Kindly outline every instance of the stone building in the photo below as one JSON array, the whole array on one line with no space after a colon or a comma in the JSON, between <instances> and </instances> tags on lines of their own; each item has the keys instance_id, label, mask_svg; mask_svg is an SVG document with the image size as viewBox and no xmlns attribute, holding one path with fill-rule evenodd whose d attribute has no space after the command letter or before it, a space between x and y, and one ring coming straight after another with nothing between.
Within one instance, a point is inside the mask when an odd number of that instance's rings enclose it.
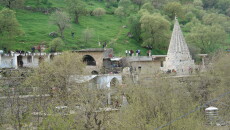
<instances>
[{"instance_id":1,"label":"stone building","mask_svg":"<svg viewBox=\"0 0 230 130\"><path fill-rule=\"evenodd\" d=\"M62 54L60 53L28 53L5 53L0 55L0 69L17 69L23 67L31 68L38 67L40 61L41 62L43 60L47 61L52 60L53 57L57 55Z\"/></svg>"},{"instance_id":2,"label":"stone building","mask_svg":"<svg viewBox=\"0 0 230 130\"><path fill-rule=\"evenodd\" d=\"M166 55L154 55L150 56L135 56L123 58L124 66L131 67L131 71L142 75L154 74L159 72L161 67L163 67L163 62L165 59ZM123 73L125 71L124 69Z\"/></svg>"},{"instance_id":3,"label":"stone building","mask_svg":"<svg viewBox=\"0 0 230 130\"><path fill-rule=\"evenodd\" d=\"M171 38L167 54L166 61L165 60L164 65L163 70L171 72L172 71L176 72L177 75L186 75L195 68L194 60L192 60L192 58L190 54L189 49L186 42L181 30L180 26L178 22L177 18L175 18L175 22L174 27Z\"/></svg>"},{"instance_id":4,"label":"stone building","mask_svg":"<svg viewBox=\"0 0 230 130\"><path fill-rule=\"evenodd\" d=\"M98 73L102 72L104 60L107 59L109 59L113 57L113 49L111 48L105 48L107 49L101 48L88 48L90 49L85 49L73 51L75 52L81 55L82 55L83 62L87 63L86 64L86 68L85 70L86 74L100 74Z\"/></svg>"}]
</instances>

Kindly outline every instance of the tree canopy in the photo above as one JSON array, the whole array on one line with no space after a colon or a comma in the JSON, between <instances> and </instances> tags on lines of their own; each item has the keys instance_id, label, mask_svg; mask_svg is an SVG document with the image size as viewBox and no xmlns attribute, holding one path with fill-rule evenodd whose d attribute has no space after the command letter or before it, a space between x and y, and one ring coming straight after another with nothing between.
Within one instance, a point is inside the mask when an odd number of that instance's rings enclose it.
<instances>
[{"instance_id":1,"label":"tree canopy","mask_svg":"<svg viewBox=\"0 0 230 130\"><path fill-rule=\"evenodd\" d=\"M85 15L87 13L86 6L84 2L80 0L66 0L67 5L66 7L70 14L74 16L74 20L76 24L79 24L79 18L81 15Z\"/></svg>"},{"instance_id":2,"label":"tree canopy","mask_svg":"<svg viewBox=\"0 0 230 130\"><path fill-rule=\"evenodd\" d=\"M69 27L70 27L70 18L68 14L64 12L60 11L57 11L53 13L50 17L50 19L51 23L52 23L58 27L60 33L62 38L64 38L64 30Z\"/></svg>"},{"instance_id":3,"label":"tree canopy","mask_svg":"<svg viewBox=\"0 0 230 130\"><path fill-rule=\"evenodd\" d=\"M191 29L191 33L187 36L187 39L190 44L194 44L201 49L201 53L206 53L215 52L213 51L217 49L222 47L221 46L225 45L227 36L226 33L223 28L219 25L204 25L198 24Z\"/></svg>"},{"instance_id":4,"label":"tree canopy","mask_svg":"<svg viewBox=\"0 0 230 130\"><path fill-rule=\"evenodd\" d=\"M140 20L141 26L141 36L143 40L143 42L142 46L146 47L150 46L148 47L158 48L158 49L166 47L167 43L168 45L169 37L170 25L169 21L164 18L164 17L159 14L150 14L146 13L146 14L142 16Z\"/></svg>"}]
</instances>

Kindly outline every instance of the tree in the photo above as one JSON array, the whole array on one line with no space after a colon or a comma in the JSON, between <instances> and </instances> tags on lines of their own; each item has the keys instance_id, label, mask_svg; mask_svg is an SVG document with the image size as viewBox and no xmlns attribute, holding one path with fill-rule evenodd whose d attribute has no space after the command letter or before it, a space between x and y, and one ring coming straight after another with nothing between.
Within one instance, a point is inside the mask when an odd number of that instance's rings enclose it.
<instances>
[{"instance_id":1,"label":"tree","mask_svg":"<svg viewBox=\"0 0 230 130\"><path fill-rule=\"evenodd\" d=\"M130 12L133 8L132 4L130 0L120 0L118 4L118 8L115 10L115 14L119 15L120 16L129 16Z\"/></svg>"},{"instance_id":2,"label":"tree","mask_svg":"<svg viewBox=\"0 0 230 130\"><path fill-rule=\"evenodd\" d=\"M3 41L3 44L8 43L10 43L11 40L17 36L21 34L22 34L22 29L21 31L20 26L16 18L15 13L15 12L9 9L5 8L0 11L0 40ZM9 45L5 45L3 46L7 46Z\"/></svg>"},{"instance_id":3,"label":"tree","mask_svg":"<svg viewBox=\"0 0 230 130\"><path fill-rule=\"evenodd\" d=\"M143 40L143 42L142 46L148 47L153 47L158 49L163 48L166 46L169 40L169 36L170 24L164 17L159 14L152 14L154 15L148 14L146 14L142 16L140 20L141 26L141 36Z\"/></svg>"},{"instance_id":4,"label":"tree","mask_svg":"<svg viewBox=\"0 0 230 130\"><path fill-rule=\"evenodd\" d=\"M74 16L74 20L76 24L79 24L79 18L81 15L85 15L87 12L85 5L85 3L80 0L66 0L67 6L67 10L68 10L70 14Z\"/></svg>"},{"instance_id":5,"label":"tree","mask_svg":"<svg viewBox=\"0 0 230 130\"><path fill-rule=\"evenodd\" d=\"M151 3L148 2L144 4L141 8L141 9L145 9L146 10L150 13L154 13L155 12L156 14L156 9L154 7Z\"/></svg>"},{"instance_id":6,"label":"tree","mask_svg":"<svg viewBox=\"0 0 230 130\"><path fill-rule=\"evenodd\" d=\"M126 16L128 15L125 13L125 9L123 7L119 7L115 10L114 14L115 12L115 15L119 16L120 18L121 19L125 17Z\"/></svg>"},{"instance_id":7,"label":"tree","mask_svg":"<svg viewBox=\"0 0 230 130\"><path fill-rule=\"evenodd\" d=\"M140 37L141 33L141 29L140 16L136 15L133 15L129 17L130 31L133 36L133 37L136 41L140 41L142 39Z\"/></svg>"},{"instance_id":8,"label":"tree","mask_svg":"<svg viewBox=\"0 0 230 130\"><path fill-rule=\"evenodd\" d=\"M87 44L92 38L94 34L93 35L93 30L88 28L84 30L82 34L82 37L85 43Z\"/></svg>"},{"instance_id":9,"label":"tree","mask_svg":"<svg viewBox=\"0 0 230 130\"><path fill-rule=\"evenodd\" d=\"M51 13L50 19L51 23L57 26L61 35L61 38L64 39L64 30L69 27L70 27L70 18L68 14L64 12L60 11L58 11L54 12L52 15Z\"/></svg>"},{"instance_id":10,"label":"tree","mask_svg":"<svg viewBox=\"0 0 230 130\"><path fill-rule=\"evenodd\" d=\"M24 6L24 0L2 0L1 2L0 0L0 5L2 2L2 4L6 6L6 7L11 9L12 8L20 8Z\"/></svg>"},{"instance_id":11,"label":"tree","mask_svg":"<svg viewBox=\"0 0 230 130\"><path fill-rule=\"evenodd\" d=\"M53 39L50 43L49 46L51 50L51 51L58 52L56 51L61 51L61 49L64 44L64 43L61 38L57 38Z\"/></svg>"},{"instance_id":12,"label":"tree","mask_svg":"<svg viewBox=\"0 0 230 130\"><path fill-rule=\"evenodd\" d=\"M20 26L16 18L15 13L15 12L9 9L5 8L1 10L0 13L0 35L4 35L5 34L11 37L16 35L20 34L21 30L20 31Z\"/></svg>"},{"instance_id":13,"label":"tree","mask_svg":"<svg viewBox=\"0 0 230 130\"><path fill-rule=\"evenodd\" d=\"M201 49L201 53L208 53L213 52L225 44L226 40L226 33L223 28L219 25L204 25L198 24L191 29L191 34L190 32L186 38L189 44L194 44L199 48Z\"/></svg>"},{"instance_id":14,"label":"tree","mask_svg":"<svg viewBox=\"0 0 230 130\"><path fill-rule=\"evenodd\" d=\"M50 99L48 100L43 99L36 109L35 105L38 104L33 104L37 111L44 112L50 116L43 116L42 123L38 124L38 128L43 129L97 129L99 130L104 128L105 122L112 118L108 116L111 114L107 112L103 109L99 109L105 107L106 97L106 89L98 89L96 86L90 87L85 83L77 83L79 76L81 80L84 79L84 69L85 65L82 60L82 56L76 53L69 52L65 52L60 55L55 57L51 62L42 62L39 67L40 68L35 69L33 73L28 77L24 83L24 86L34 87L37 88L36 94L39 95L50 93L49 94L53 96L47 99Z\"/></svg>"},{"instance_id":15,"label":"tree","mask_svg":"<svg viewBox=\"0 0 230 130\"><path fill-rule=\"evenodd\" d=\"M151 2L153 6L157 9L161 9L167 2L168 4L168 0L153 0L149 1Z\"/></svg>"},{"instance_id":16,"label":"tree","mask_svg":"<svg viewBox=\"0 0 230 130\"><path fill-rule=\"evenodd\" d=\"M183 29L185 32L190 32L193 27L199 24L201 24L201 20L200 22L197 18L193 17L191 21L186 24Z\"/></svg>"},{"instance_id":17,"label":"tree","mask_svg":"<svg viewBox=\"0 0 230 130\"><path fill-rule=\"evenodd\" d=\"M185 15L184 14L183 9L181 4L177 2L171 2L167 3L164 7L164 10L167 15L172 19L176 18L175 17L175 15L181 18Z\"/></svg>"},{"instance_id":18,"label":"tree","mask_svg":"<svg viewBox=\"0 0 230 130\"><path fill-rule=\"evenodd\" d=\"M101 16L105 15L106 12L105 9L101 8L97 8L93 11L93 15L96 16L100 17Z\"/></svg>"},{"instance_id":19,"label":"tree","mask_svg":"<svg viewBox=\"0 0 230 130\"><path fill-rule=\"evenodd\" d=\"M230 0L218 0L217 5L216 3L216 8L217 8L224 14L225 14L227 10L230 6Z\"/></svg>"},{"instance_id":20,"label":"tree","mask_svg":"<svg viewBox=\"0 0 230 130\"><path fill-rule=\"evenodd\" d=\"M175 120L182 115L194 109L199 105L199 101L195 100L191 95L194 93L187 90L188 86L184 83L183 83L176 79L170 78L166 78L161 75L154 77L155 80L140 80L138 84L134 84L130 83L122 90L125 94L128 99L129 105L122 108L117 113L113 114L114 119L112 119L109 128L110 129L118 130L123 129L146 129L150 130L155 129L163 125ZM204 122L203 115L201 111L197 111L193 114L164 127L163 129L203 129L206 127L200 122Z\"/></svg>"},{"instance_id":21,"label":"tree","mask_svg":"<svg viewBox=\"0 0 230 130\"><path fill-rule=\"evenodd\" d=\"M207 14L203 16L202 20L204 24L209 25L219 24L220 25L224 28L226 32L230 32L230 25L229 18L226 16L222 14L210 13L212 14Z\"/></svg>"},{"instance_id":22,"label":"tree","mask_svg":"<svg viewBox=\"0 0 230 130\"><path fill-rule=\"evenodd\" d=\"M138 5L140 11L142 5L145 3L145 0L132 0L133 2L134 3Z\"/></svg>"},{"instance_id":23,"label":"tree","mask_svg":"<svg viewBox=\"0 0 230 130\"><path fill-rule=\"evenodd\" d=\"M193 4L195 5L193 6L199 7L203 7L203 3L202 0L194 0Z\"/></svg>"}]
</instances>

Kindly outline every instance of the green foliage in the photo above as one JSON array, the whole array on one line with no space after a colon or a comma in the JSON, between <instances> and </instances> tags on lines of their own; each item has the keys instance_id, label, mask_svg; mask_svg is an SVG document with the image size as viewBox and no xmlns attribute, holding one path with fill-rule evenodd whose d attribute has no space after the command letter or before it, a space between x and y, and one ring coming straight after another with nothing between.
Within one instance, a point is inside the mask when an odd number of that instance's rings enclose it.
<instances>
[{"instance_id":1,"label":"green foliage","mask_svg":"<svg viewBox=\"0 0 230 130\"><path fill-rule=\"evenodd\" d=\"M49 47L52 52L60 52L61 51L63 46L64 46L64 43L61 38L56 38L54 39L50 42Z\"/></svg>"},{"instance_id":2,"label":"green foliage","mask_svg":"<svg viewBox=\"0 0 230 130\"><path fill-rule=\"evenodd\" d=\"M175 15L182 18L183 16L184 18L184 12L181 4L177 2L171 2L167 3L164 7L164 10L167 15L172 19L174 19Z\"/></svg>"},{"instance_id":3,"label":"green foliage","mask_svg":"<svg viewBox=\"0 0 230 130\"><path fill-rule=\"evenodd\" d=\"M5 8L1 10L0 13L0 35L8 35L10 37L20 34L20 30L21 31L19 27L19 24L16 18L15 13L14 11L6 8Z\"/></svg>"},{"instance_id":4,"label":"green foliage","mask_svg":"<svg viewBox=\"0 0 230 130\"><path fill-rule=\"evenodd\" d=\"M24 5L24 0L1 0L0 3L1 4L2 4L8 8L11 8L9 9L14 8L22 8Z\"/></svg>"},{"instance_id":5,"label":"green foliage","mask_svg":"<svg viewBox=\"0 0 230 130\"><path fill-rule=\"evenodd\" d=\"M129 16L130 15L130 11L133 10L133 7L130 0L120 0L118 4L118 8L116 9L114 13L122 18L123 17Z\"/></svg>"},{"instance_id":6,"label":"green foliage","mask_svg":"<svg viewBox=\"0 0 230 130\"><path fill-rule=\"evenodd\" d=\"M11 43L11 39L12 40L17 36L21 34L22 34L22 29L21 31L20 26L16 18L15 13L14 11L6 8L5 8L0 11L0 37L1 35L0 40L1 46L5 46L6 48L6 46L10 48L11 46L10 47L9 43ZM9 44L8 45L6 44L7 42Z\"/></svg>"},{"instance_id":7,"label":"green foliage","mask_svg":"<svg viewBox=\"0 0 230 130\"><path fill-rule=\"evenodd\" d=\"M85 15L87 12L85 3L80 0L66 0L67 5L66 7L70 14L72 14L74 16L74 20L76 24L79 24L79 18L81 15Z\"/></svg>"},{"instance_id":8,"label":"green foliage","mask_svg":"<svg viewBox=\"0 0 230 130\"><path fill-rule=\"evenodd\" d=\"M169 39L169 34L170 24L164 17L159 14L146 14L142 16L140 20L141 26L141 36L143 40L143 42L142 46L147 47L152 47L155 49L160 49L166 47Z\"/></svg>"},{"instance_id":9,"label":"green foliage","mask_svg":"<svg viewBox=\"0 0 230 130\"><path fill-rule=\"evenodd\" d=\"M97 8L92 12L94 16L98 16L99 17L105 15L106 11L105 9L101 8Z\"/></svg>"},{"instance_id":10,"label":"green foliage","mask_svg":"<svg viewBox=\"0 0 230 130\"><path fill-rule=\"evenodd\" d=\"M84 30L82 34L82 37L83 41L87 44L91 39L92 41L92 39L94 35L93 31L94 32L92 29L87 28L87 29Z\"/></svg>"},{"instance_id":11,"label":"green foliage","mask_svg":"<svg viewBox=\"0 0 230 130\"><path fill-rule=\"evenodd\" d=\"M114 14L120 17L121 19L125 17L126 15L127 17L127 15L124 8L123 7L119 7L115 10Z\"/></svg>"},{"instance_id":12,"label":"green foliage","mask_svg":"<svg viewBox=\"0 0 230 130\"><path fill-rule=\"evenodd\" d=\"M204 24L209 25L219 24L220 25L224 28L226 32L230 32L230 18L226 16L221 14L211 13L209 14L204 15L202 20Z\"/></svg>"},{"instance_id":13,"label":"green foliage","mask_svg":"<svg viewBox=\"0 0 230 130\"><path fill-rule=\"evenodd\" d=\"M156 10L152 4L148 2L149 3L145 3L141 8L141 9L145 9L146 10L150 13L154 13L155 12L156 14Z\"/></svg>"},{"instance_id":14,"label":"green foliage","mask_svg":"<svg viewBox=\"0 0 230 130\"><path fill-rule=\"evenodd\" d=\"M160 76L156 76L154 80L150 80L140 81L139 85L128 84L126 89L123 90L128 98L129 105L121 109L118 113L114 114L114 118L110 124L111 129L117 130L124 129L137 130L141 129L152 130L157 128L171 121L176 119L196 107L200 103L192 98L190 91L189 93L185 84L172 79L164 78ZM188 116L184 119L179 120L170 125L164 127L163 129L192 129L201 130L206 127L201 124L204 120L201 111L198 111L191 116Z\"/></svg>"},{"instance_id":15,"label":"green foliage","mask_svg":"<svg viewBox=\"0 0 230 130\"><path fill-rule=\"evenodd\" d=\"M193 17L193 19L188 23L184 26L183 30L186 32L190 32L193 27L199 24L201 24L201 23L197 18Z\"/></svg>"},{"instance_id":16,"label":"green foliage","mask_svg":"<svg viewBox=\"0 0 230 130\"><path fill-rule=\"evenodd\" d=\"M64 12L58 11L54 12L50 17L50 20L52 24L56 25L58 28L62 38L64 39L64 30L69 27L70 27L70 18L68 14Z\"/></svg>"},{"instance_id":17,"label":"green foliage","mask_svg":"<svg viewBox=\"0 0 230 130\"><path fill-rule=\"evenodd\" d=\"M201 49L201 53L208 53L213 52L222 46L226 43L226 39L227 37L226 33L223 28L219 25L204 25L198 24L191 29L191 33L187 35L187 40L190 44L194 44Z\"/></svg>"},{"instance_id":18,"label":"green foliage","mask_svg":"<svg viewBox=\"0 0 230 130\"><path fill-rule=\"evenodd\" d=\"M195 7L203 7L203 3L202 0L194 0L194 2L193 3Z\"/></svg>"},{"instance_id":19,"label":"green foliage","mask_svg":"<svg viewBox=\"0 0 230 130\"><path fill-rule=\"evenodd\" d=\"M132 0L134 4L137 4L139 8L140 9L142 5L147 1L143 0Z\"/></svg>"},{"instance_id":20,"label":"green foliage","mask_svg":"<svg viewBox=\"0 0 230 130\"><path fill-rule=\"evenodd\" d=\"M141 39L140 34L141 36L141 29L140 16L136 15L133 15L129 17L129 19L130 31L133 36L133 37L136 41L140 41Z\"/></svg>"}]
</instances>

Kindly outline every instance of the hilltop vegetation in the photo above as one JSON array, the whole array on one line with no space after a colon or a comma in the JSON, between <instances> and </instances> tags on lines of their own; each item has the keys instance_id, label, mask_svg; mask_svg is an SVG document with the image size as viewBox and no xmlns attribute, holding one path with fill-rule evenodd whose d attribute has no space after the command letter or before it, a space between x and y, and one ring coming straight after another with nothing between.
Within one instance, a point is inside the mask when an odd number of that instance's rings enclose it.
<instances>
[{"instance_id":1,"label":"hilltop vegetation","mask_svg":"<svg viewBox=\"0 0 230 130\"><path fill-rule=\"evenodd\" d=\"M4 13L4 8L8 8L15 12L16 19L14 20L19 27L4 30L4 26L7 25L14 24L7 22L7 16L4 21L0 19L0 47L10 50L15 50L17 49L30 51L30 48L35 45L44 44L48 47L47 51L51 50L50 45L58 33L58 37L62 37L63 43L60 50L69 50L85 48L101 48L103 43L106 42L108 47L113 47L117 55L123 55L126 49L141 49L143 56L147 49L153 49L153 54L166 54L175 15L176 14L180 22L190 48L192 53L211 53L219 49L225 49L229 47L230 37L229 39L230 27L230 0L173 0L175 1L163 0L160 1L156 0L18 0L14 1L8 0L2 1L0 7L1 11L0 17L3 17ZM63 17L54 16L52 20L52 15L57 10L60 12L64 12L66 25L64 29L60 29L54 21ZM54 35L49 36L50 32ZM60 35L62 31L64 35ZM99 47L99 41L101 44Z\"/></svg>"}]
</instances>

